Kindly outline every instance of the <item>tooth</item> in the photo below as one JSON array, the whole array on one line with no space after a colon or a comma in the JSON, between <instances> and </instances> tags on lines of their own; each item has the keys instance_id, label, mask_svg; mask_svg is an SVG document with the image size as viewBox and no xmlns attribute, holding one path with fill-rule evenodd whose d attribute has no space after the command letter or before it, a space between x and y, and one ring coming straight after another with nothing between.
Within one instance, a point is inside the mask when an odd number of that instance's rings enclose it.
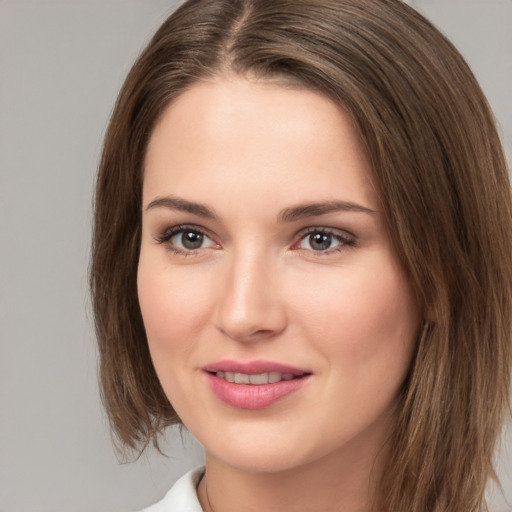
<instances>
[{"instance_id":1,"label":"tooth","mask_svg":"<svg viewBox=\"0 0 512 512\"><path fill-rule=\"evenodd\" d=\"M297 376L291 373L269 372L251 375L242 373L216 371L216 376L225 380L231 383L260 385L277 383L282 380L291 380Z\"/></svg>"},{"instance_id":2,"label":"tooth","mask_svg":"<svg viewBox=\"0 0 512 512\"><path fill-rule=\"evenodd\" d=\"M240 384L249 384L250 382L249 375L240 373L235 373L235 383Z\"/></svg>"},{"instance_id":3,"label":"tooth","mask_svg":"<svg viewBox=\"0 0 512 512\"><path fill-rule=\"evenodd\" d=\"M268 382L271 383L275 383L280 381L282 376L283 375L279 372L270 372L268 375Z\"/></svg>"},{"instance_id":4,"label":"tooth","mask_svg":"<svg viewBox=\"0 0 512 512\"><path fill-rule=\"evenodd\" d=\"M269 382L269 378L268 373L261 373L263 374L251 375L249 377L250 383L253 384L259 385L266 384Z\"/></svg>"}]
</instances>

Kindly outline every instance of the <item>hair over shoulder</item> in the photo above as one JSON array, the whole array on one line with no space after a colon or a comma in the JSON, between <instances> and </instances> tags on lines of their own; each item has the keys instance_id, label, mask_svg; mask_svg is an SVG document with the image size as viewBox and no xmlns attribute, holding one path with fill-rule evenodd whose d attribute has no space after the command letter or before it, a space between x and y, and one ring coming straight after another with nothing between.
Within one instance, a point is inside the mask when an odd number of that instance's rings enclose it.
<instances>
[{"instance_id":1,"label":"hair over shoulder","mask_svg":"<svg viewBox=\"0 0 512 512\"><path fill-rule=\"evenodd\" d=\"M386 512L475 512L483 510L485 485L494 474L492 456L508 408L511 361L512 293L512 204L507 168L492 112L473 74L452 44L423 17L399 0L189 0L165 21L131 69L118 98L105 139L97 181L90 281L100 358L101 391L114 433L126 447L144 449L168 425L181 423L159 384L151 361L137 296L136 281L141 228L141 202L145 154L150 136L165 107L194 83L229 74L319 90L353 117L369 157L392 243L410 278L424 316L410 371L400 395L397 425L391 439L391 456L381 484Z\"/></svg>"}]
</instances>

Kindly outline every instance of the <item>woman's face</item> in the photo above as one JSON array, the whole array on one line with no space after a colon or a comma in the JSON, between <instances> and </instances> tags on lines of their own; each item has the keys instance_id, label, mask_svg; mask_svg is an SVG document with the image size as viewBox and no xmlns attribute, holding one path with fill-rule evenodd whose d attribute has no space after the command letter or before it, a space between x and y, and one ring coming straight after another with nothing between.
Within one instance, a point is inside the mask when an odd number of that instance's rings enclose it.
<instances>
[{"instance_id":1,"label":"woman's face","mask_svg":"<svg viewBox=\"0 0 512 512\"><path fill-rule=\"evenodd\" d=\"M186 426L205 447L208 455L236 468L254 471L276 471L310 463L332 454L351 460L376 454L389 430L393 406L410 364L419 316L410 284L392 248L371 177L371 170L351 119L324 95L235 77L195 85L171 104L155 129L148 148L143 185L143 226L138 278L138 293L151 355L165 393Z\"/></svg>"}]
</instances>

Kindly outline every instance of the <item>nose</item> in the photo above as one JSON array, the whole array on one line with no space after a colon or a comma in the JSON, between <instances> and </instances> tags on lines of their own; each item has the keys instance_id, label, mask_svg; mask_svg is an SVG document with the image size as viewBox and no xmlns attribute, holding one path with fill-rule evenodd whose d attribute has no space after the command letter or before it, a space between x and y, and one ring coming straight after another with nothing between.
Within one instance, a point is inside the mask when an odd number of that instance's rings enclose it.
<instances>
[{"instance_id":1,"label":"nose","mask_svg":"<svg viewBox=\"0 0 512 512\"><path fill-rule=\"evenodd\" d=\"M219 293L220 297L217 305L215 322L217 328L226 336L236 341L245 343L274 338L285 330L287 322L285 307L280 297L278 269L270 262L270 258L260 253L246 254L233 255L233 260L228 263L222 276Z\"/></svg>"}]
</instances>

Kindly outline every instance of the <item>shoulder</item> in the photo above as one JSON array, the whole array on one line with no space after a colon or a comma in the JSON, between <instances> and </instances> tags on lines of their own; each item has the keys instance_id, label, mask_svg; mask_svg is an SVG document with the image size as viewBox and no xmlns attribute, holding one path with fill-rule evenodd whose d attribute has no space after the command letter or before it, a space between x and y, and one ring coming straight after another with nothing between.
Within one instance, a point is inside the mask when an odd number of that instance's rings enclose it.
<instances>
[{"instance_id":1,"label":"shoulder","mask_svg":"<svg viewBox=\"0 0 512 512\"><path fill-rule=\"evenodd\" d=\"M161 501L140 511L141 512L203 512L197 497L196 489L199 482L204 473L204 467L201 466L189 472L180 478L172 487Z\"/></svg>"}]
</instances>

